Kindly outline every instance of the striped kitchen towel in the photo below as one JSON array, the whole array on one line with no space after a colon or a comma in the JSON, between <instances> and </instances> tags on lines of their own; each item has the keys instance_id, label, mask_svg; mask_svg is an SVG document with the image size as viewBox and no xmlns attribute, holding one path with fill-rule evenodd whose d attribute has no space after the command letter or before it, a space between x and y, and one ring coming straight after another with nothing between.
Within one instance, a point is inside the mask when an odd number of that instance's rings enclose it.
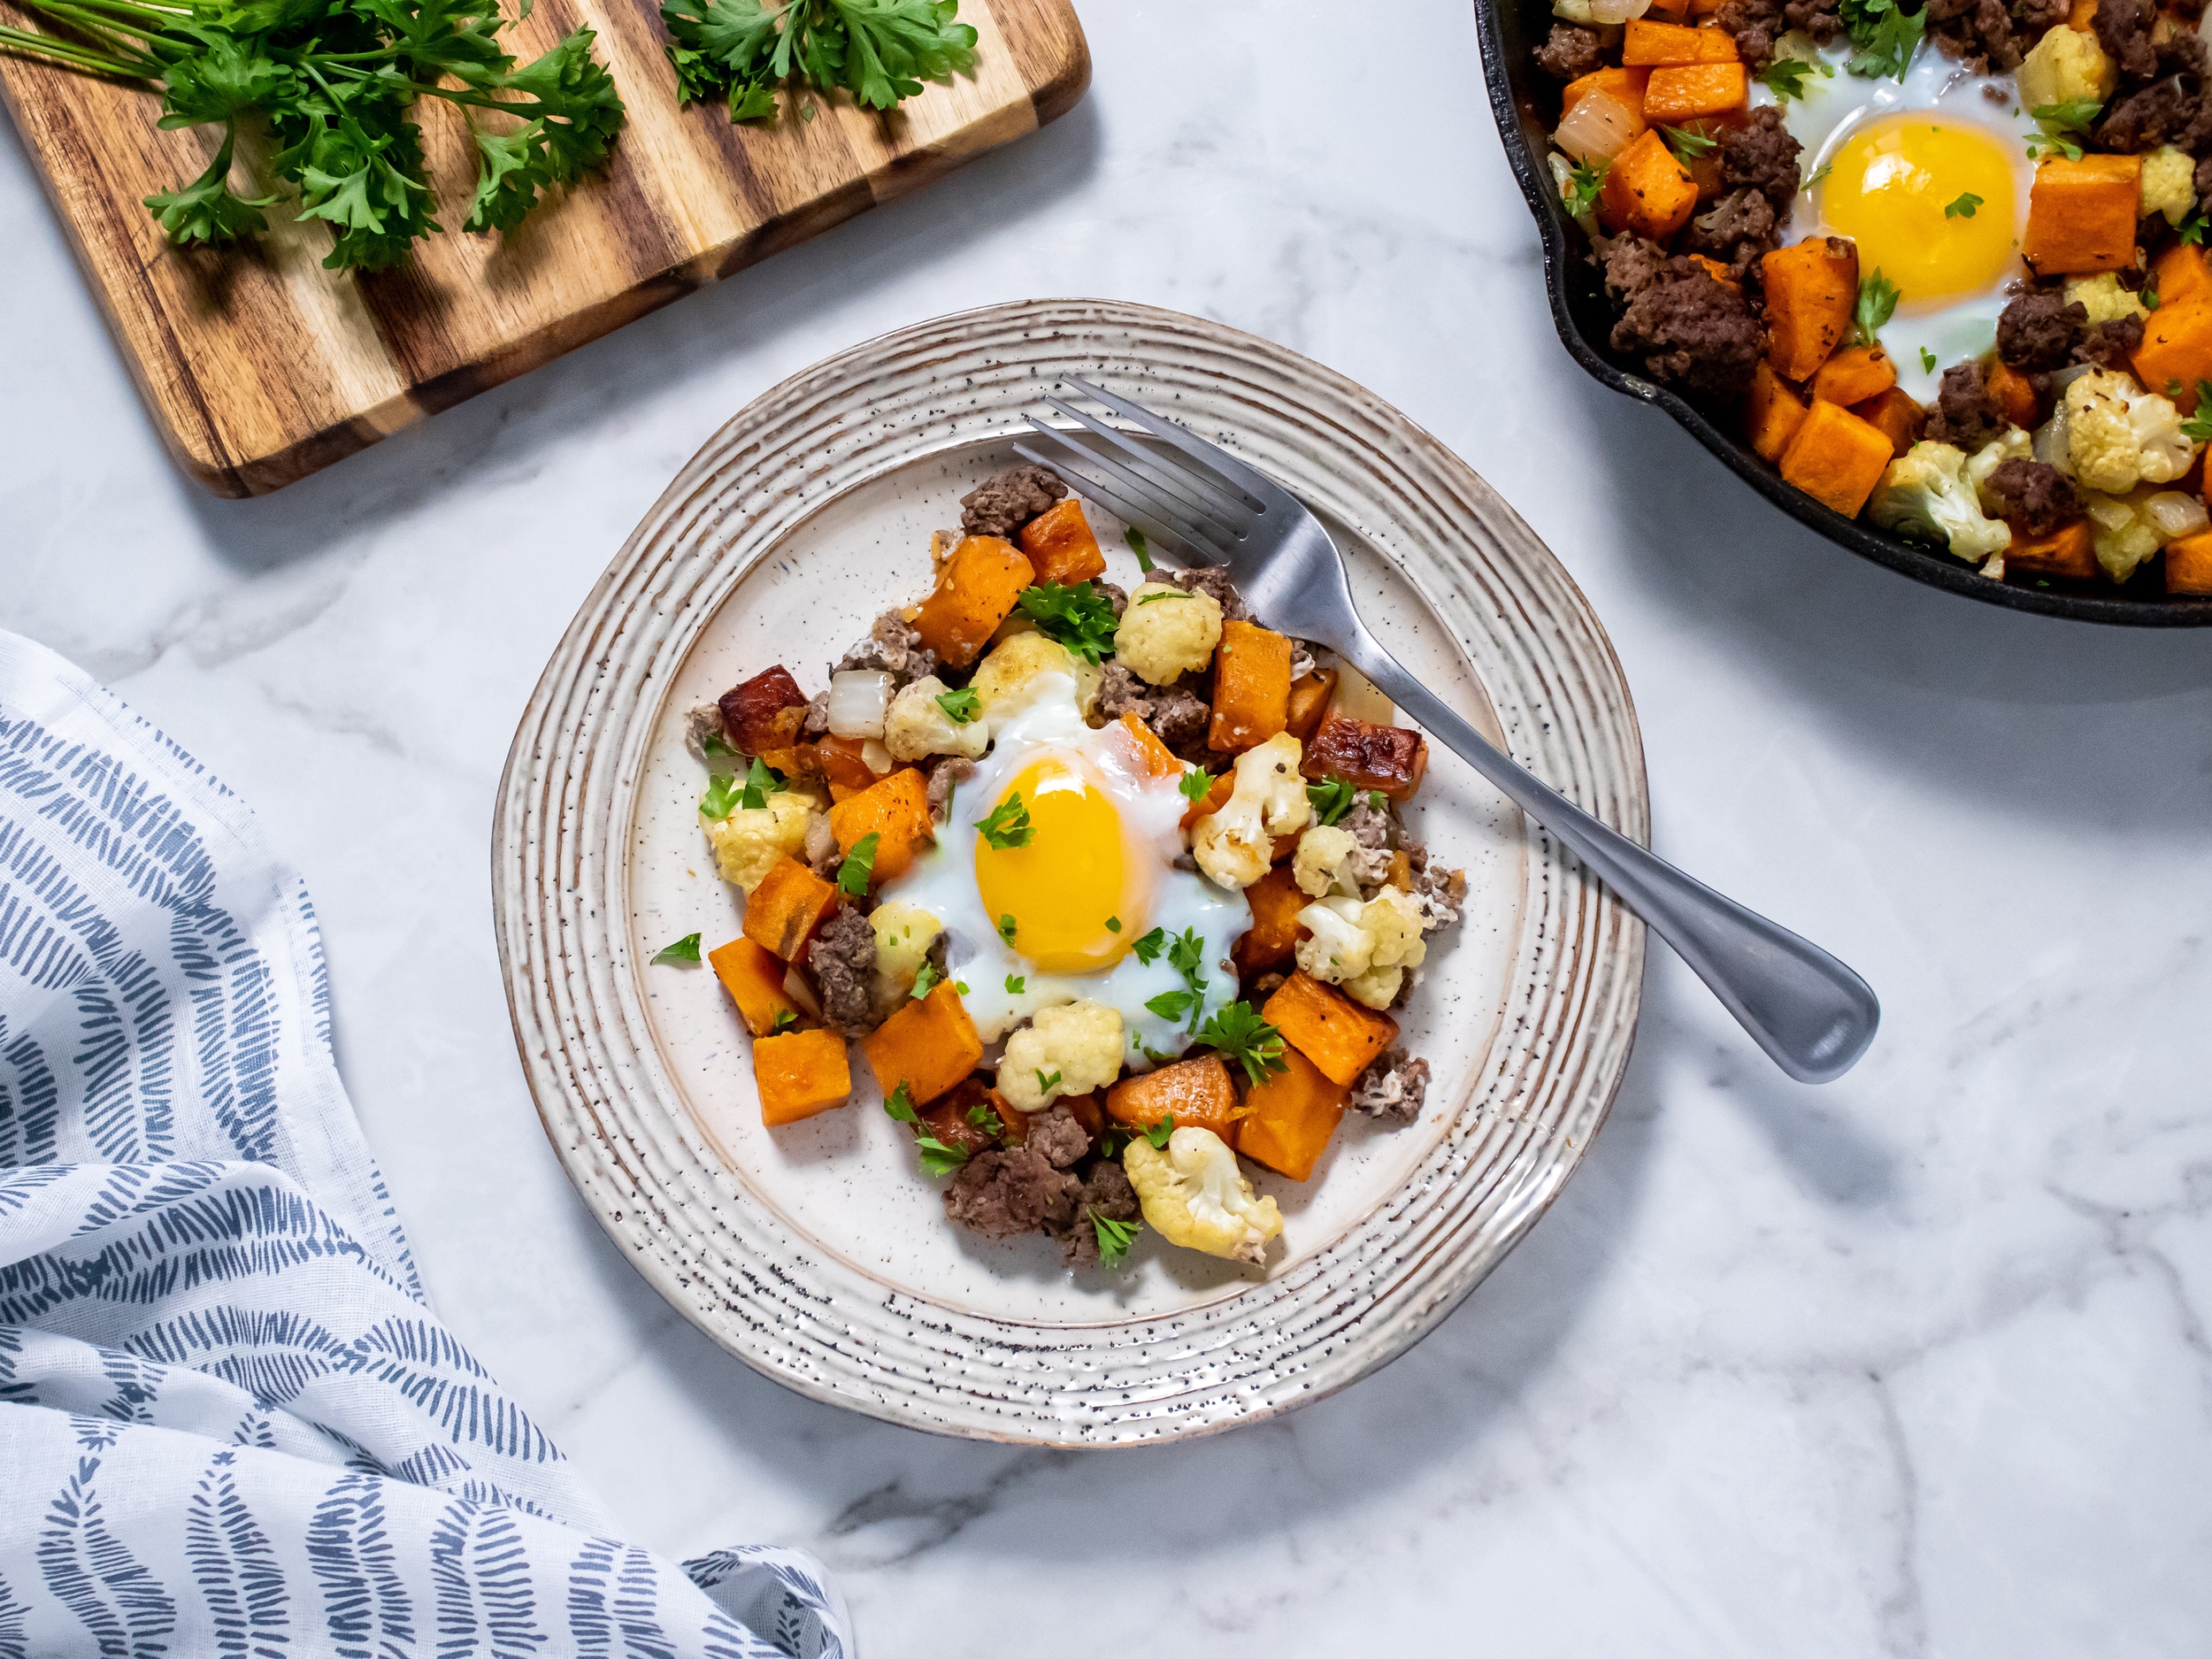
<instances>
[{"instance_id":1,"label":"striped kitchen towel","mask_svg":"<svg viewBox=\"0 0 2212 1659\"><path fill-rule=\"evenodd\" d=\"M0 632L0 1655L697 1655L841 1659L852 1647L842 1604L810 1556L769 1547L736 1548L679 1565L628 1545L547 1438L429 1310L401 1225L334 1066L319 937L303 881L269 852L250 812L186 752L68 664L34 642Z\"/></svg>"}]
</instances>

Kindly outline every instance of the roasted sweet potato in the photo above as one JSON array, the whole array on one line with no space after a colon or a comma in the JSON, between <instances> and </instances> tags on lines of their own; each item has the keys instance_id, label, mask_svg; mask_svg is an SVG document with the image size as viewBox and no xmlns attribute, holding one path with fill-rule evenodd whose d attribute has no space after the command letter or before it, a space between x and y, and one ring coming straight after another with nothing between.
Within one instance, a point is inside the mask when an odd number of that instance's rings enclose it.
<instances>
[{"instance_id":1,"label":"roasted sweet potato","mask_svg":"<svg viewBox=\"0 0 2212 1659\"><path fill-rule=\"evenodd\" d=\"M2137 227L2140 207L2141 157L2092 153L2075 159L2051 157L2039 165L2032 188L2029 214L2021 252L2024 262L2039 275L2082 274L2125 269L2135 262Z\"/></svg>"},{"instance_id":2,"label":"roasted sweet potato","mask_svg":"<svg viewBox=\"0 0 2212 1659\"><path fill-rule=\"evenodd\" d=\"M2165 591L2171 595L2212 595L2212 531L2205 531L2169 542L2164 550L2164 573Z\"/></svg>"},{"instance_id":3,"label":"roasted sweet potato","mask_svg":"<svg viewBox=\"0 0 2212 1659\"><path fill-rule=\"evenodd\" d=\"M1732 268L1705 255L1694 254L1687 256L1719 284L1735 293L1741 294L1741 285L1732 273ZM1707 188L1701 174L1693 168L1694 176L1698 177L1701 199L1705 196Z\"/></svg>"},{"instance_id":4,"label":"roasted sweet potato","mask_svg":"<svg viewBox=\"0 0 2212 1659\"><path fill-rule=\"evenodd\" d=\"M1760 265L1769 330L1768 359L1781 378L1800 382L1809 380L1850 331L1858 286L1858 261L1855 244L1843 239L1813 237L1764 255Z\"/></svg>"},{"instance_id":5,"label":"roasted sweet potato","mask_svg":"<svg viewBox=\"0 0 2212 1659\"><path fill-rule=\"evenodd\" d=\"M1303 743L1309 741L1325 713L1340 678L1335 669L1317 669L1292 683L1286 713L1286 728Z\"/></svg>"},{"instance_id":6,"label":"roasted sweet potato","mask_svg":"<svg viewBox=\"0 0 2212 1659\"><path fill-rule=\"evenodd\" d=\"M1252 926L1233 948L1232 958L1240 976L1248 979L1289 960L1301 930L1296 915L1310 900L1295 886L1289 865L1278 864L1256 883L1243 890L1253 914Z\"/></svg>"},{"instance_id":7,"label":"roasted sweet potato","mask_svg":"<svg viewBox=\"0 0 2212 1659\"><path fill-rule=\"evenodd\" d=\"M837 902L837 889L787 855L772 865L746 902L742 925L745 937L787 963L797 960L818 928Z\"/></svg>"},{"instance_id":8,"label":"roasted sweet potato","mask_svg":"<svg viewBox=\"0 0 2212 1659\"><path fill-rule=\"evenodd\" d=\"M1219 1056L1210 1053L1164 1065L1148 1073L1125 1078L1106 1092L1105 1110L1112 1120L1133 1127L1147 1127L1172 1114L1176 1126L1206 1128L1228 1141L1239 1102L1226 1067Z\"/></svg>"},{"instance_id":9,"label":"roasted sweet potato","mask_svg":"<svg viewBox=\"0 0 2212 1659\"><path fill-rule=\"evenodd\" d=\"M1770 363L1761 360L1755 367L1752 383L1744 405L1745 436L1756 453L1770 464L1778 463L1805 417L1805 405L1795 391L1775 373Z\"/></svg>"},{"instance_id":10,"label":"roasted sweet potato","mask_svg":"<svg viewBox=\"0 0 2212 1659\"><path fill-rule=\"evenodd\" d=\"M2097 9L2097 0L2071 0L2067 23L2069 27L2085 32L2093 30L2093 22Z\"/></svg>"},{"instance_id":11,"label":"roasted sweet potato","mask_svg":"<svg viewBox=\"0 0 2212 1659\"><path fill-rule=\"evenodd\" d=\"M1417 789L1425 772L1428 756L1425 737L1409 728L1378 726L1333 711L1325 717L1304 750L1301 771L1310 779L1344 778L1360 790L1378 790L1394 801L1406 802Z\"/></svg>"},{"instance_id":12,"label":"roasted sweet potato","mask_svg":"<svg viewBox=\"0 0 2212 1659\"><path fill-rule=\"evenodd\" d=\"M2003 555L2005 576L2089 580L2097 578L2101 568L2095 557L2093 530L2086 518L2063 526L2049 535L2029 541L2016 535Z\"/></svg>"},{"instance_id":13,"label":"roasted sweet potato","mask_svg":"<svg viewBox=\"0 0 2212 1659\"><path fill-rule=\"evenodd\" d=\"M1133 713L1125 713L1114 727L1109 729L1108 745L1125 758L1131 771L1138 775L1162 778L1179 776L1187 768Z\"/></svg>"},{"instance_id":14,"label":"roasted sweet potato","mask_svg":"<svg viewBox=\"0 0 2212 1659\"><path fill-rule=\"evenodd\" d=\"M2212 300L2212 262L2199 244L2175 241L2152 261L2150 281L2146 285L2159 296L2160 309L2172 303Z\"/></svg>"},{"instance_id":15,"label":"roasted sweet potato","mask_svg":"<svg viewBox=\"0 0 2212 1659\"><path fill-rule=\"evenodd\" d=\"M1180 827L1187 831L1201 818L1218 810L1230 798L1233 791L1234 779L1233 770L1225 770L1214 776L1206 794L1187 810L1180 822Z\"/></svg>"},{"instance_id":16,"label":"roasted sweet potato","mask_svg":"<svg viewBox=\"0 0 2212 1659\"><path fill-rule=\"evenodd\" d=\"M1888 434L1836 403L1816 399L1782 457L1779 469L1785 480L1848 518L1856 516L1894 456Z\"/></svg>"},{"instance_id":17,"label":"roasted sweet potato","mask_svg":"<svg viewBox=\"0 0 2212 1659\"><path fill-rule=\"evenodd\" d=\"M1291 642L1286 636L1247 621L1225 621L1215 658L1209 748L1217 752L1240 753L1270 739L1286 728L1290 689Z\"/></svg>"},{"instance_id":18,"label":"roasted sweet potato","mask_svg":"<svg viewBox=\"0 0 2212 1659\"><path fill-rule=\"evenodd\" d=\"M1810 386L1813 397L1847 406L1863 403L1894 387L1898 381L1893 364L1880 346L1847 348L1832 353L1815 373Z\"/></svg>"},{"instance_id":19,"label":"roasted sweet potato","mask_svg":"<svg viewBox=\"0 0 2212 1659\"><path fill-rule=\"evenodd\" d=\"M2131 358L2137 374L2150 390L2167 393L2184 411L2194 411L2197 381L2212 379L2212 296L2170 301L2162 292L2162 303L2146 319L2144 339Z\"/></svg>"},{"instance_id":20,"label":"roasted sweet potato","mask_svg":"<svg viewBox=\"0 0 2212 1659\"><path fill-rule=\"evenodd\" d=\"M1722 30L1651 22L1640 18L1628 20L1623 41L1623 63L1626 67L1738 63L1740 57L1733 37Z\"/></svg>"},{"instance_id":21,"label":"roasted sweet potato","mask_svg":"<svg viewBox=\"0 0 2212 1659\"><path fill-rule=\"evenodd\" d=\"M1088 580L1105 573L1106 561L1076 496L1069 495L1019 531L1021 549L1032 564L1034 582L1068 585Z\"/></svg>"},{"instance_id":22,"label":"roasted sweet potato","mask_svg":"<svg viewBox=\"0 0 2212 1659\"><path fill-rule=\"evenodd\" d=\"M718 701L726 731L733 746L748 756L759 756L769 750L793 746L809 699L786 668L779 664L749 678L724 694ZM795 710L801 718L796 721L787 717Z\"/></svg>"},{"instance_id":23,"label":"roasted sweet potato","mask_svg":"<svg viewBox=\"0 0 2212 1659\"><path fill-rule=\"evenodd\" d=\"M2043 417L2042 400L2033 380L2000 361L1994 361L1984 369L1984 387L2012 424L2031 430L2041 424Z\"/></svg>"},{"instance_id":24,"label":"roasted sweet potato","mask_svg":"<svg viewBox=\"0 0 2212 1659\"><path fill-rule=\"evenodd\" d=\"M872 833L878 836L871 877L872 887L903 874L921 849L934 841L934 826L928 804L926 780L918 769L902 767L832 806L828 817L841 852L849 854L861 839Z\"/></svg>"},{"instance_id":25,"label":"roasted sweet potato","mask_svg":"<svg viewBox=\"0 0 2212 1659\"><path fill-rule=\"evenodd\" d=\"M1652 71L1648 68L1604 67L1568 82L1562 91L1562 115L1571 111L1583 96L1594 92L1605 93L1632 111L1640 111L1644 91Z\"/></svg>"},{"instance_id":26,"label":"roasted sweet potato","mask_svg":"<svg viewBox=\"0 0 2212 1659\"><path fill-rule=\"evenodd\" d=\"M822 778L829 787L833 803L874 786L879 777L864 761L863 740L826 735L797 747L800 772Z\"/></svg>"},{"instance_id":27,"label":"roasted sweet potato","mask_svg":"<svg viewBox=\"0 0 2212 1659\"><path fill-rule=\"evenodd\" d=\"M1015 1145L1025 1137L1025 1115L1011 1109L981 1077L972 1074L931 1107L918 1112L919 1125L918 1133L929 1134L946 1145L963 1148L971 1155L1000 1143L1010 1128L1020 1133L1010 1138ZM986 1118L980 1125L969 1115L980 1108Z\"/></svg>"},{"instance_id":28,"label":"roasted sweet potato","mask_svg":"<svg viewBox=\"0 0 2212 1659\"><path fill-rule=\"evenodd\" d=\"M1599 192L1597 211L1601 223L1616 233L1626 232L1663 242L1673 235L1690 217L1698 200L1698 186L1656 132L1647 130L1615 157Z\"/></svg>"},{"instance_id":29,"label":"roasted sweet potato","mask_svg":"<svg viewBox=\"0 0 2212 1659\"><path fill-rule=\"evenodd\" d=\"M1236 1149L1242 1155L1291 1179L1303 1181L1310 1176L1342 1117L1349 1088L1325 1075L1303 1053L1293 1047L1285 1052L1287 1069L1271 1074L1263 1083L1247 1089L1243 1102L1245 1114L1238 1122Z\"/></svg>"},{"instance_id":30,"label":"roasted sweet potato","mask_svg":"<svg viewBox=\"0 0 2212 1659\"><path fill-rule=\"evenodd\" d=\"M786 962L752 938L741 936L709 953L708 962L735 1004L749 1033L757 1039L774 1033L780 1017L788 1016L786 1024L797 1018L800 1010L785 991Z\"/></svg>"},{"instance_id":31,"label":"roasted sweet potato","mask_svg":"<svg viewBox=\"0 0 2212 1659\"><path fill-rule=\"evenodd\" d=\"M1920 404L1901 388L1893 386L1874 397L1852 406L1852 412L1886 434L1890 438L1893 456L1902 456L1920 439L1925 425L1925 413Z\"/></svg>"},{"instance_id":32,"label":"roasted sweet potato","mask_svg":"<svg viewBox=\"0 0 2212 1659\"><path fill-rule=\"evenodd\" d=\"M847 1102L851 1086L845 1040L833 1032L818 1029L761 1037L753 1043L753 1062L764 1125L771 1128L794 1123Z\"/></svg>"},{"instance_id":33,"label":"roasted sweet potato","mask_svg":"<svg viewBox=\"0 0 2212 1659\"><path fill-rule=\"evenodd\" d=\"M1687 121L1743 109L1747 104L1747 77L1741 62L1711 63L1655 67L1647 88L1642 108L1645 119L1653 126L1678 126Z\"/></svg>"},{"instance_id":34,"label":"roasted sweet potato","mask_svg":"<svg viewBox=\"0 0 2212 1659\"><path fill-rule=\"evenodd\" d=\"M953 983L945 980L933 987L924 999L909 999L861 1044L879 1087L887 1097L903 1082L910 1100L918 1109L952 1090L974 1070L985 1048Z\"/></svg>"},{"instance_id":35,"label":"roasted sweet potato","mask_svg":"<svg viewBox=\"0 0 2212 1659\"><path fill-rule=\"evenodd\" d=\"M968 536L955 547L938 576L936 586L909 618L924 644L953 668L972 665L995 632L1012 611L1021 591L1036 579L1031 560L1011 543L996 537Z\"/></svg>"},{"instance_id":36,"label":"roasted sweet potato","mask_svg":"<svg viewBox=\"0 0 2212 1659\"><path fill-rule=\"evenodd\" d=\"M1397 1036L1398 1024L1388 1015L1363 1008L1301 971L1294 974L1270 997L1263 1010L1263 1019L1274 1026L1290 1046L1299 1050L1332 1080L1348 1087Z\"/></svg>"}]
</instances>

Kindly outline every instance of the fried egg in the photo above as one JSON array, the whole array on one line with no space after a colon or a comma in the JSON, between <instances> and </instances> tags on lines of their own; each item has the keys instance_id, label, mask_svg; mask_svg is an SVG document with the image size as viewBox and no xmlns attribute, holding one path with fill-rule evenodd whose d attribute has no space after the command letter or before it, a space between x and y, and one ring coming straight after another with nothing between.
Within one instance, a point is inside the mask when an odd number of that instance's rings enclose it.
<instances>
[{"instance_id":1,"label":"fried egg","mask_svg":"<svg viewBox=\"0 0 2212 1659\"><path fill-rule=\"evenodd\" d=\"M1901 81L1850 75L1848 42L1840 42L1817 55L1833 73L1804 77L1802 99L1782 102L1785 126L1801 145L1801 169L1811 184L1796 203L1785 240L1833 234L1856 242L1862 280L1879 271L1900 291L1894 316L1879 332L1904 390L1923 403L1933 401L1944 368L1991 349L2008 283L2024 273L2019 257L2034 171L2025 148L2038 124L2023 111L2010 74L1971 73L1928 42L1918 47Z\"/></svg>"},{"instance_id":2,"label":"fried egg","mask_svg":"<svg viewBox=\"0 0 2212 1659\"><path fill-rule=\"evenodd\" d=\"M1094 731L1083 719L1073 679L1056 672L1036 677L1021 709L995 729L993 749L955 789L934 846L878 895L928 910L948 932L946 964L980 1037L990 1043L1044 1007L1089 999L1121 1013L1131 1064L1138 1071L1182 1053L1208 1017L1239 995L1230 949L1252 922L1248 901L1176 862L1186 852L1180 823L1190 803L1179 787L1186 768L1157 769L1158 750L1141 745L1118 721ZM1166 945L1187 933L1197 939L1202 1001L1171 1018L1148 1009L1148 1002L1190 987ZM979 829L997 814L995 839Z\"/></svg>"}]
</instances>

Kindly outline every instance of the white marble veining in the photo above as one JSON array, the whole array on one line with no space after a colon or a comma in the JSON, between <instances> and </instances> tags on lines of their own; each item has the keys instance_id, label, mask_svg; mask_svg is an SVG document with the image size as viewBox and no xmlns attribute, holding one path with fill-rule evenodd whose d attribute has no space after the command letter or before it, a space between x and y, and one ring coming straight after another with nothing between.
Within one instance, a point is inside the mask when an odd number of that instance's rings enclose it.
<instances>
[{"instance_id":1,"label":"white marble veining","mask_svg":"<svg viewBox=\"0 0 2212 1659\"><path fill-rule=\"evenodd\" d=\"M841 1571L873 1659L1009 1652L1839 1655L2202 1654L2212 1623L2212 636L2096 630L1976 607L1850 559L1754 498L1670 423L1586 381L1558 346L1542 307L1532 236L1484 104L1471 12L1457 0L1327 8L1275 0L1087 0L1097 81L1056 127L265 501L216 502L168 467L7 127L0 128L0 289L11 317L0 414L0 622L74 657L246 794L310 878L326 930L343 1070L444 1314L598 1484L640 1540L677 1553L747 1538L805 1544ZM1654 952L1640 1048L1609 1126L1551 1216L1432 1340L1363 1386L1279 1423L1171 1450L1073 1456L936 1440L807 1403L751 1375L672 1314L601 1239L541 1137L515 1062L490 937L486 859L491 797L516 713L569 614L662 484L726 415L819 355L917 318L1007 296L1110 293L1201 312L1284 342L1363 380L1464 454L1544 534L1594 600L1639 696L1661 850L1837 949L1883 995L1885 1033L1855 1074L1817 1092L1782 1080L1673 959Z\"/></svg>"}]
</instances>

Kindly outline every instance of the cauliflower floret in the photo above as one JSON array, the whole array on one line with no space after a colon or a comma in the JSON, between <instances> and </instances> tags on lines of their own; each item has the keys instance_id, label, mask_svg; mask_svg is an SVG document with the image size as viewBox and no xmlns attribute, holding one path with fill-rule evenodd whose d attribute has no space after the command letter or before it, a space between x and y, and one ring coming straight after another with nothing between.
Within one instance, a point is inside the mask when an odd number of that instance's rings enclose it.
<instances>
[{"instance_id":1,"label":"cauliflower floret","mask_svg":"<svg viewBox=\"0 0 2212 1659\"><path fill-rule=\"evenodd\" d=\"M2140 390L2128 374L2093 369L2073 380L2066 388L2063 403L2070 470L2085 488L2108 494L2124 493L2140 482L2166 482L2179 478L2190 466L2197 447L2180 432L2180 413L2166 396Z\"/></svg>"},{"instance_id":2,"label":"cauliflower floret","mask_svg":"<svg viewBox=\"0 0 2212 1659\"><path fill-rule=\"evenodd\" d=\"M1171 1243L1256 1265L1263 1262L1266 1243L1282 1232L1281 1216L1274 1199L1256 1197L1229 1148L1210 1129L1180 1126L1171 1133L1165 1149L1154 1148L1143 1136L1131 1141L1124 1154L1124 1168L1141 1201L1144 1221Z\"/></svg>"},{"instance_id":3,"label":"cauliflower floret","mask_svg":"<svg viewBox=\"0 0 2212 1659\"><path fill-rule=\"evenodd\" d=\"M1202 590L1187 591L1165 582L1145 582L1132 594L1115 635L1115 657L1143 680L1156 686L1165 686L1186 673L1205 669L1222 637L1223 612L1218 601Z\"/></svg>"},{"instance_id":4,"label":"cauliflower floret","mask_svg":"<svg viewBox=\"0 0 2212 1659\"><path fill-rule=\"evenodd\" d=\"M871 987L872 998L878 1010L889 1010L911 994L921 965L943 926L935 914L904 901L891 899L879 903L868 918L876 935L875 965Z\"/></svg>"},{"instance_id":5,"label":"cauliflower floret","mask_svg":"<svg viewBox=\"0 0 2212 1659\"><path fill-rule=\"evenodd\" d=\"M956 755L971 759L979 759L988 747L991 731L979 709L964 723L954 721L937 700L949 689L933 674L910 682L894 697L887 712L883 741L895 760L911 763L933 755Z\"/></svg>"},{"instance_id":6,"label":"cauliflower floret","mask_svg":"<svg viewBox=\"0 0 2212 1659\"><path fill-rule=\"evenodd\" d=\"M1077 706L1087 718L1093 708L1103 677L1100 666L1085 662L1066 648L1039 631L1011 634L991 651L976 671L969 684L981 700L983 719L995 730L1041 695L1050 694L1048 675L1064 675L1073 685Z\"/></svg>"},{"instance_id":7,"label":"cauliflower floret","mask_svg":"<svg viewBox=\"0 0 2212 1659\"><path fill-rule=\"evenodd\" d=\"M1955 446L1924 440L1888 465L1869 503L1869 516L1880 527L1942 541L1953 555L1978 565L2010 545L2009 527L1985 518L1976 489L1964 474L1968 457Z\"/></svg>"},{"instance_id":8,"label":"cauliflower floret","mask_svg":"<svg viewBox=\"0 0 2212 1659\"><path fill-rule=\"evenodd\" d=\"M1218 810L1199 819L1193 828L1193 856L1202 872L1220 887L1240 889L1260 879L1271 867L1273 837L1301 831L1310 819L1310 806L1299 769L1302 749L1297 737L1283 732L1247 751L1235 761L1232 796Z\"/></svg>"},{"instance_id":9,"label":"cauliflower floret","mask_svg":"<svg viewBox=\"0 0 2212 1659\"><path fill-rule=\"evenodd\" d=\"M996 1088L1010 1105L1027 1113L1041 1110L1055 1098L1079 1096L1110 1085L1119 1077L1125 1049L1123 1017L1117 1010L1089 1000L1041 1009L1029 1024L1008 1035L996 1074Z\"/></svg>"},{"instance_id":10,"label":"cauliflower floret","mask_svg":"<svg viewBox=\"0 0 2212 1659\"><path fill-rule=\"evenodd\" d=\"M2090 325L2131 317L2148 317L2148 311L2136 294L2121 286L2115 273L2108 272L2093 276L2068 278L2064 283L2063 298L2068 303L2079 303L2085 306Z\"/></svg>"},{"instance_id":11,"label":"cauliflower floret","mask_svg":"<svg viewBox=\"0 0 2212 1659\"><path fill-rule=\"evenodd\" d=\"M1357 895L1358 882L1351 864L1360 847L1355 836L1340 827L1319 826L1306 829L1298 843L1293 863L1293 879L1302 892L1318 899L1333 893Z\"/></svg>"},{"instance_id":12,"label":"cauliflower floret","mask_svg":"<svg viewBox=\"0 0 2212 1659\"><path fill-rule=\"evenodd\" d=\"M705 829L721 876L749 895L780 857L797 855L806 841L808 818L818 804L811 796L794 791L778 791L768 795L761 808L734 810L726 819L706 821Z\"/></svg>"},{"instance_id":13,"label":"cauliflower floret","mask_svg":"<svg viewBox=\"0 0 2212 1659\"><path fill-rule=\"evenodd\" d=\"M1363 923L1363 903L1356 897L1325 898L1299 910L1296 919L1310 935L1296 942L1295 955L1298 966L1311 977L1335 984L1365 972L1371 964L1375 941Z\"/></svg>"},{"instance_id":14,"label":"cauliflower floret","mask_svg":"<svg viewBox=\"0 0 2212 1659\"><path fill-rule=\"evenodd\" d=\"M2208 519L2200 500L2186 493L2143 486L2123 496L2084 491L2099 565L2114 582L2124 582L2144 561L2170 541L2204 530Z\"/></svg>"},{"instance_id":15,"label":"cauliflower floret","mask_svg":"<svg viewBox=\"0 0 2212 1659\"><path fill-rule=\"evenodd\" d=\"M2147 217L2153 212L2162 213L2177 228L2195 204L2194 174L2196 162L2188 153L2169 144L2143 156L2139 178L2141 215Z\"/></svg>"},{"instance_id":16,"label":"cauliflower floret","mask_svg":"<svg viewBox=\"0 0 2212 1659\"><path fill-rule=\"evenodd\" d=\"M2083 30L2054 28L2046 33L2014 72L2021 108L2029 111L2073 99L2085 99L2099 105L2109 99L2117 84L2117 69L2093 35Z\"/></svg>"},{"instance_id":17,"label":"cauliflower floret","mask_svg":"<svg viewBox=\"0 0 2212 1659\"><path fill-rule=\"evenodd\" d=\"M1327 897L1301 910L1296 918L1310 934L1295 945L1297 966L1316 979L1340 985L1348 995L1372 1008L1386 1008L1398 994L1404 972L1425 962L1426 912L1418 899L1397 887L1386 887L1363 903L1356 897Z\"/></svg>"}]
</instances>

